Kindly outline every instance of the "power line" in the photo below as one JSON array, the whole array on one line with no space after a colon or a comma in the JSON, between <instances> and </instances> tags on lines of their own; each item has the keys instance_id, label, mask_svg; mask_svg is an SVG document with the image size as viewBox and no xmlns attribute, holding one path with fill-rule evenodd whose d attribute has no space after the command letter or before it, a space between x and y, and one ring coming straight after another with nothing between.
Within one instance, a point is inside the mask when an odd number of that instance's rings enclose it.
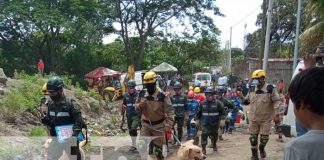
<instances>
[{"instance_id":1,"label":"power line","mask_svg":"<svg viewBox=\"0 0 324 160\"><path fill-rule=\"evenodd\" d=\"M248 14L243 18L233 25L230 26L233 28L244 21L246 19L253 14L256 10L260 8L260 6L259 6L256 8ZM224 34L230 31L230 29L229 29L225 31Z\"/></svg>"}]
</instances>

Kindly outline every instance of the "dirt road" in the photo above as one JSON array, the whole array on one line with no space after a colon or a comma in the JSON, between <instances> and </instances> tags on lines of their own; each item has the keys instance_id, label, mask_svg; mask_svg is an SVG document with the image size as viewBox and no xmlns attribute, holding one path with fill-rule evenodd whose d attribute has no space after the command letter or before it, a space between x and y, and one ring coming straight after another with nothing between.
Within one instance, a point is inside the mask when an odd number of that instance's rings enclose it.
<instances>
[{"instance_id":1,"label":"dirt road","mask_svg":"<svg viewBox=\"0 0 324 160\"><path fill-rule=\"evenodd\" d=\"M224 141L219 141L218 148L218 152L214 153L211 148L207 150L207 160L216 160L214 159L221 160L247 160L250 158L251 154L249 139L249 135L247 134L243 134L239 132L234 132L232 135L228 134L224 134ZM284 147L286 143L281 143L276 141L277 135L271 135L270 138L269 142L266 148L267 154L267 160L282 160L284 156ZM286 138L284 142L288 142L290 139Z\"/></svg>"},{"instance_id":2,"label":"dirt road","mask_svg":"<svg viewBox=\"0 0 324 160\"><path fill-rule=\"evenodd\" d=\"M218 152L213 152L212 148L208 148L207 151L207 160L249 160L251 155L250 145L249 140L249 136L246 131L240 130L242 131L237 131L232 134L225 134L224 137L224 141L219 141L218 144ZM284 138L285 143L281 143L276 141L277 135L274 134L270 135L270 139L267 146L266 145L267 157L265 160L282 160L284 157L284 147L287 142L291 140L291 138ZM174 154L167 159L176 159L175 153L176 149L173 150Z\"/></svg>"}]
</instances>

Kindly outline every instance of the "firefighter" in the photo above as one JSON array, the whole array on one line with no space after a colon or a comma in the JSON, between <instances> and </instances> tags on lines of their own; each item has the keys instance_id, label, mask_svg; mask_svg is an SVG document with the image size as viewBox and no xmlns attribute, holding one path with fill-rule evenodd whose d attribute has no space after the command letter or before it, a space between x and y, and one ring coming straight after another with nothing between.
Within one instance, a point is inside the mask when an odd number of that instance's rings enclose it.
<instances>
[{"instance_id":1,"label":"firefighter","mask_svg":"<svg viewBox=\"0 0 324 160\"><path fill-rule=\"evenodd\" d=\"M252 74L252 84L256 85L255 89L249 92L246 101L250 101L250 110L248 115L249 119L250 140L251 146L252 155L251 160L259 160L258 153L259 148L261 159L266 157L265 147L268 141L271 128L271 122L276 114L279 118L279 107L280 99L277 91L274 86L265 82L266 74L264 70L258 69L260 70L255 70ZM258 147L258 135L260 135L260 143Z\"/></svg>"},{"instance_id":2,"label":"firefighter","mask_svg":"<svg viewBox=\"0 0 324 160\"><path fill-rule=\"evenodd\" d=\"M132 152L133 152L137 151L136 144L137 130L140 126L141 125L140 120L140 113L135 110L135 102L138 96L138 93L135 88L136 84L134 80L129 80L127 83L127 89L128 91L124 96L122 107L123 107L123 113L126 112L127 122L128 126L129 134L131 137L132 143L132 147L128 150Z\"/></svg>"},{"instance_id":3,"label":"firefighter","mask_svg":"<svg viewBox=\"0 0 324 160\"><path fill-rule=\"evenodd\" d=\"M153 137L158 137L153 140L154 149L155 149L154 153L158 159L163 159L162 150L163 145L166 144L165 132L170 132L174 121L174 110L171 103L170 98L163 93L157 90L156 84L157 78L155 72L147 72L144 76L144 83L146 90L141 91L138 98L137 98L135 106L136 106L136 111L141 112L141 120L142 128L141 126L140 136Z\"/></svg>"},{"instance_id":4,"label":"firefighter","mask_svg":"<svg viewBox=\"0 0 324 160\"><path fill-rule=\"evenodd\" d=\"M208 142L208 136L211 136L213 141L212 143L213 145L213 150L217 152L217 145L216 145L218 138L218 133L220 122L220 121L224 116L224 107L222 102L218 100L215 99L215 92L213 88L209 87L205 90L205 94L207 98L205 101L203 101L200 107L199 111L196 118L200 120L202 132L201 137L201 144L203 153L206 154L206 146Z\"/></svg>"},{"instance_id":5,"label":"firefighter","mask_svg":"<svg viewBox=\"0 0 324 160\"><path fill-rule=\"evenodd\" d=\"M171 98L172 105L174 109L175 113L175 119L174 117L175 122L173 126L173 129L176 123L177 125L177 136L179 141L181 142L183 133L183 127L185 115L187 111L187 100L186 96L184 96L181 92L182 87L180 83L176 83L174 86L174 89L175 93ZM177 141L177 145L181 145L178 143Z\"/></svg>"}]
</instances>

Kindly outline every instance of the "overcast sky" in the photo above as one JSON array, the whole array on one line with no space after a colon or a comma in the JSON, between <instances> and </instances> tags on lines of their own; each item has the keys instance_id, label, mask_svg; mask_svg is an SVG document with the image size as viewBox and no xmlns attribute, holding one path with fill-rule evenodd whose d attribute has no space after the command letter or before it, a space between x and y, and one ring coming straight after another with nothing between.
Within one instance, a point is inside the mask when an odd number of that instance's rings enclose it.
<instances>
[{"instance_id":1,"label":"overcast sky","mask_svg":"<svg viewBox=\"0 0 324 160\"><path fill-rule=\"evenodd\" d=\"M230 28L232 25L232 47L236 47L243 48L244 30L244 25L247 25L246 29L246 33L251 33L259 28L255 24L257 16L261 12L261 8L262 0L216 0L216 4L220 9L220 10L226 17L213 17L214 21L216 25L221 31L220 39L222 44L220 45L223 47L225 46L225 42L230 39Z\"/></svg>"},{"instance_id":2,"label":"overcast sky","mask_svg":"<svg viewBox=\"0 0 324 160\"><path fill-rule=\"evenodd\" d=\"M243 48L244 28L245 23L246 25L246 34L254 31L258 28L255 24L257 16L261 12L261 8L262 0L216 0L216 4L220 9L220 10L226 17L222 17L210 15L214 20L215 25L219 28L221 32L220 39L222 47L225 47L225 42L230 39L230 28L232 25L232 47L236 47ZM114 39L118 37L117 35L111 35L103 38L104 44L114 41Z\"/></svg>"}]
</instances>

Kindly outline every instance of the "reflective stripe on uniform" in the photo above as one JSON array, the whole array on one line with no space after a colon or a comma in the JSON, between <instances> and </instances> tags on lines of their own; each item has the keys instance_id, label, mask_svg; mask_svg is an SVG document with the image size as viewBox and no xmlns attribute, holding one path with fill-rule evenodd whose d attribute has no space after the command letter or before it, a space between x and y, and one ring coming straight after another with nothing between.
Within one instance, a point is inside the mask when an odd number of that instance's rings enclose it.
<instances>
[{"instance_id":1,"label":"reflective stripe on uniform","mask_svg":"<svg viewBox=\"0 0 324 160\"><path fill-rule=\"evenodd\" d=\"M184 106L184 104L172 104L172 106L176 107L177 106Z\"/></svg>"},{"instance_id":2,"label":"reflective stripe on uniform","mask_svg":"<svg viewBox=\"0 0 324 160\"><path fill-rule=\"evenodd\" d=\"M203 116L215 116L219 115L219 112L215 113L202 113Z\"/></svg>"},{"instance_id":3,"label":"reflective stripe on uniform","mask_svg":"<svg viewBox=\"0 0 324 160\"><path fill-rule=\"evenodd\" d=\"M71 115L67 112L58 112L57 115L57 117L62 117L69 116Z\"/></svg>"},{"instance_id":4,"label":"reflective stripe on uniform","mask_svg":"<svg viewBox=\"0 0 324 160\"><path fill-rule=\"evenodd\" d=\"M50 111L49 114L51 116L55 116L55 112Z\"/></svg>"},{"instance_id":5,"label":"reflective stripe on uniform","mask_svg":"<svg viewBox=\"0 0 324 160\"><path fill-rule=\"evenodd\" d=\"M135 104L129 103L130 104L125 104L128 106L135 106Z\"/></svg>"}]
</instances>

